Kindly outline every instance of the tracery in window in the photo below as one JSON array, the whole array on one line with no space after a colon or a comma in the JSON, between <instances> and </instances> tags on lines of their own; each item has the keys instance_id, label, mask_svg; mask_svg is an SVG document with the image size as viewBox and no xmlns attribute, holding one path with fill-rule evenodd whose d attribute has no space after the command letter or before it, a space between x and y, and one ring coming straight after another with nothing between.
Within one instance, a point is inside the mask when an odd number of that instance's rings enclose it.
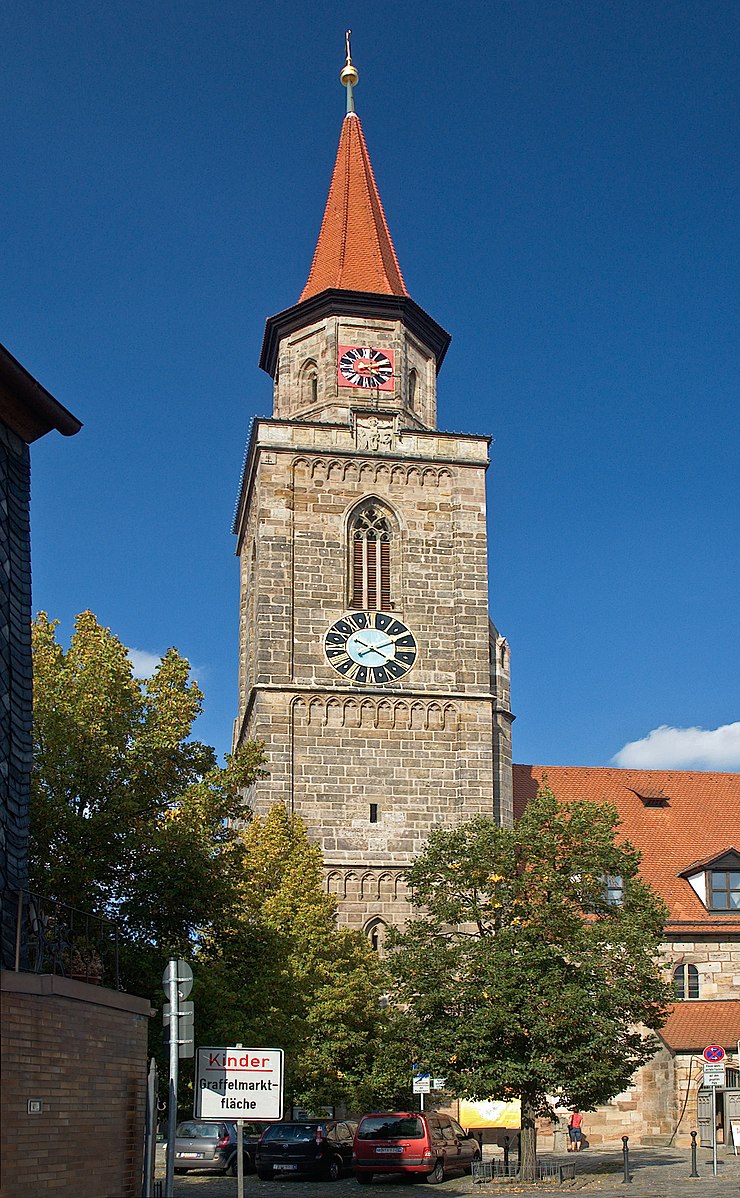
<instances>
[{"instance_id":1,"label":"tracery in window","mask_svg":"<svg viewBox=\"0 0 740 1198\"><path fill-rule=\"evenodd\" d=\"M350 522L350 586L351 604L354 609L388 611L391 606L390 573L390 552L392 536L392 525L388 511L378 501L366 501L357 509Z\"/></svg>"},{"instance_id":2,"label":"tracery in window","mask_svg":"<svg viewBox=\"0 0 740 1198\"><path fill-rule=\"evenodd\" d=\"M673 973L673 985L676 1000L699 999L699 975L697 967L692 964L683 964L676 967Z\"/></svg>"}]
</instances>

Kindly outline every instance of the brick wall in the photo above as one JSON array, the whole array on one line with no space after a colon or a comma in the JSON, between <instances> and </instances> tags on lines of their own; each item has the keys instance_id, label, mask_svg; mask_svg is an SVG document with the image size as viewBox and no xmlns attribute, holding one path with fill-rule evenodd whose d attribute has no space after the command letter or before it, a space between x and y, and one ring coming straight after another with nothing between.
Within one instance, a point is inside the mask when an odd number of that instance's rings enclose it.
<instances>
[{"instance_id":1,"label":"brick wall","mask_svg":"<svg viewBox=\"0 0 740 1198\"><path fill-rule=\"evenodd\" d=\"M29 1198L48 1194L67 1198L138 1198L141 1188L147 1061L148 1001L59 977L4 972L0 973L2 1089L0 1101L0 1193L3 1198ZM40 1099L44 1107L40 1114L28 1114L28 1099Z\"/></svg>"}]
</instances>

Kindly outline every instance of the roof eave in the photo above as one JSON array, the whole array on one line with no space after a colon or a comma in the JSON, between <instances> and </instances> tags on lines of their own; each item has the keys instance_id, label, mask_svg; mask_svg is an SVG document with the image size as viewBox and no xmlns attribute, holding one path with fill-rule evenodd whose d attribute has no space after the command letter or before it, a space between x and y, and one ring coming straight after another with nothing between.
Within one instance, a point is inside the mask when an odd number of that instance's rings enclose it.
<instances>
[{"instance_id":1,"label":"roof eave","mask_svg":"<svg viewBox=\"0 0 740 1198\"><path fill-rule=\"evenodd\" d=\"M9 352L4 346L0 345L0 419L28 444L55 429L65 436L75 435L83 424L50 394Z\"/></svg>"},{"instance_id":2,"label":"roof eave","mask_svg":"<svg viewBox=\"0 0 740 1198\"><path fill-rule=\"evenodd\" d=\"M419 337L435 356L437 371L440 369L452 337L410 297L391 294L382 294L329 288L267 319L259 366L274 378L277 366L279 344L283 337L325 317L333 315L364 316L382 319L400 319L411 333Z\"/></svg>"}]
</instances>

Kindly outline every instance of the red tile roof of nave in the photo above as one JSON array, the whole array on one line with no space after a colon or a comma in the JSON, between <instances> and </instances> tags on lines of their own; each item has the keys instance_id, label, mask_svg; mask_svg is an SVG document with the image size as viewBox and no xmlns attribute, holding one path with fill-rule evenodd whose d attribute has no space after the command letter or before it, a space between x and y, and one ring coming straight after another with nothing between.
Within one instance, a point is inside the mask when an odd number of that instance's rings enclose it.
<instances>
[{"instance_id":1,"label":"red tile roof of nave","mask_svg":"<svg viewBox=\"0 0 740 1198\"><path fill-rule=\"evenodd\" d=\"M393 246L379 195L359 117L354 112L347 114L343 122L338 151L321 228L308 280L300 297L303 301L329 288L404 296L408 295Z\"/></svg>"},{"instance_id":2,"label":"red tile roof of nave","mask_svg":"<svg viewBox=\"0 0 740 1198\"><path fill-rule=\"evenodd\" d=\"M740 1036L740 1000L693 1001L671 1004L668 1019L658 1034L669 1047L675 1051L701 1052L708 1044L717 1044L735 1053Z\"/></svg>"},{"instance_id":3,"label":"red tile roof of nave","mask_svg":"<svg viewBox=\"0 0 740 1198\"><path fill-rule=\"evenodd\" d=\"M674 770L663 771L610 768L529 766L514 765L514 811L518 818L544 778L560 802L583 800L608 801L615 804L622 822L620 833L642 851L641 875L656 889L669 907L669 922L672 938L683 933L740 935L740 911L728 915L707 910L681 872L694 863L711 860L733 847L740 851L740 774ZM663 807L645 807L638 793L662 791L669 802Z\"/></svg>"}]
</instances>

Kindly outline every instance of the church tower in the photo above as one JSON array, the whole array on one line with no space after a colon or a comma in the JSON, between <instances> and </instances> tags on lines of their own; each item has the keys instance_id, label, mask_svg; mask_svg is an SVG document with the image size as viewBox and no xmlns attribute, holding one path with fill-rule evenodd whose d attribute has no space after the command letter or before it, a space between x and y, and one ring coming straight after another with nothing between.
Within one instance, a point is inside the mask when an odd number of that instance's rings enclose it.
<instances>
[{"instance_id":1,"label":"church tower","mask_svg":"<svg viewBox=\"0 0 740 1198\"><path fill-rule=\"evenodd\" d=\"M248 739L264 741L270 777L256 784L248 800L258 813L279 801L301 817L322 849L328 888L339 897L340 920L365 929L377 945L388 922L402 922L409 912L401 874L433 829L486 813L507 824L512 820L511 729L508 646L489 620L485 483L490 438L441 432L436 427L436 380L451 338L406 292L352 95L359 76L351 60L349 40L342 82L347 89L347 105L329 195L308 280L297 304L267 320L260 365L274 380L274 417L254 420L235 521L241 580L239 702L233 745Z\"/></svg>"}]
</instances>

